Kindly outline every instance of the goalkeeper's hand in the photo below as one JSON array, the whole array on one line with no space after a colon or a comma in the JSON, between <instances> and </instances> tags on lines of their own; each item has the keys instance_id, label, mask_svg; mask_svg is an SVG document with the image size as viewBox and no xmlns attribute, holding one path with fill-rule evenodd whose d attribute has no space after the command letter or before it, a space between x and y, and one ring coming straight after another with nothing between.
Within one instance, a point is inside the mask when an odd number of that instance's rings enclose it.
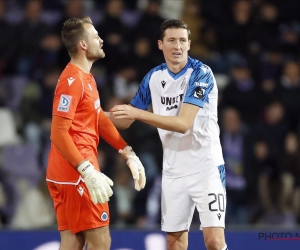
<instances>
[{"instance_id":1,"label":"goalkeeper's hand","mask_svg":"<svg viewBox=\"0 0 300 250\"><path fill-rule=\"evenodd\" d=\"M145 171L143 166L141 162L134 152L130 146L126 146L123 150L119 150L119 154L120 152L127 160L126 162L131 171L134 181L136 190L139 191L145 187L146 181Z\"/></svg>"},{"instance_id":2,"label":"goalkeeper's hand","mask_svg":"<svg viewBox=\"0 0 300 250\"><path fill-rule=\"evenodd\" d=\"M113 186L113 181L105 175L102 173L96 170L92 164L88 161L85 161L79 165L77 169L78 172L80 173L84 180L91 197L94 204L100 203L102 204L109 201L109 197L111 197L113 193L111 186Z\"/></svg>"}]
</instances>

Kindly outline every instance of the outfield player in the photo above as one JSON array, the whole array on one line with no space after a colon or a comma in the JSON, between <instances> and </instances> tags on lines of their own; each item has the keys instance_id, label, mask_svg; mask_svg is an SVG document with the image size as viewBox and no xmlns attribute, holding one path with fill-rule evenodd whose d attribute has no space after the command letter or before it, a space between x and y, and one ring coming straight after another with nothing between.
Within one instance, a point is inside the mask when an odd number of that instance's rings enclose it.
<instances>
[{"instance_id":1,"label":"outfield player","mask_svg":"<svg viewBox=\"0 0 300 250\"><path fill-rule=\"evenodd\" d=\"M89 17L84 17L68 19L64 24L62 31L62 40L71 58L70 62L61 74L56 87L53 105L53 115L51 131L51 149L49 155L47 174L47 181L50 194L53 200L61 239L60 250L82 250L86 241L88 249L99 250L109 250L111 241L109 231L109 215L108 200L113 193L111 188L113 181L100 172L97 157L97 148L100 136L121 153L127 160L127 164L132 172L136 188L139 192L145 185L145 180L144 168L136 155L120 135L112 123L106 116L102 110L95 80L90 72L93 62L105 56L103 49L103 41L98 35Z\"/></svg>"},{"instance_id":2,"label":"outfield player","mask_svg":"<svg viewBox=\"0 0 300 250\"><path fill-rule=\"evenodd\" d=\"M225 170L219 136L219 128L217 122L217 114L218 92L216 82L211 69L203 63L188 56L188 51L190 47L190 31L188 25L179 20L166 20L161 27L161 37L158 41L158 47L163 53L166 62L152 69L144 78L140 85L138 92L129 105L119 105L112 108L108 114L116 125L124 128L129 126L133 120L139 120L158 128L164 151L161 206L162 210L162 230L167 232L167 240L168 250L183 250L188 248L188 233L195 206L198 210L206 248L212 250L223 250L227 249L224 235L226 202L225 183ZM146 111L152 102L153 113Z\"/></svg>"}]
</instances>

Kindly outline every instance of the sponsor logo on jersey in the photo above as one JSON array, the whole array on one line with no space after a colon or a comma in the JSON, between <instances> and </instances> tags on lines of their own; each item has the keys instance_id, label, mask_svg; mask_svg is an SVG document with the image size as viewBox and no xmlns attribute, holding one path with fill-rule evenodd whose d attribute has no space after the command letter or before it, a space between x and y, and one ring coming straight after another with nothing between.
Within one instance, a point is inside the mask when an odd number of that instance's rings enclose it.
<instances>
[{"instance_id":1,"label":"sponsor logo on jersey","mask_svg":"<svg viewBox=\"0 0 300 250\"><path fill-rule=\"evenodd\" d=\"M177 109L179 107L176 105L169 107L166 108L166 111L169 111L173 109Z\"/></svg>"},{"instance_id":2,"label":"sponsor logo on jersey","mask_svg":"<svg viewBox=\"0 0 300 250\"><path fill-rule=\"evenodd\" d=\"M183 94L180 94L180 95L173 97L161 96L161 104L168 106L166 109L168 111L172 110L173 109L177 109L179 106L177 104L182 102L183 98ZM174 105L175 104L177 105ZM174 106L171 106L172 105Z\"/></svg>"},{"instance_id":3,"label":"sponsor logo on jersey","mask_svg":"<svg viewBox=\"0 0 300 250\"><path fill-rule=\"evenodd\" d=\"M197 86L194 93L194 97L201 99L204 95L205 91L205 90L198 86L198 88Z\"/></svg>"},{"instance_id":4,"label":"sponsor logo on jersey","mask_svg":"<svg viewBox=\"0 0 300 250\"><path fill-rule=\"evenodd\" d=\"M75 78L71 77L66 80L68 80L68 84L70 87L73 82L74 82Z\"/></svg>"},{"instance_id":5,"label":"sponsor logo on jersey","mask_svg":"<svg viewBox=\"0 0 300 250\"><path fill-rule=\"evenodd\" d=\"M161 82L162 86L164 89L166 82L164 80L162 81Z\"/></svg>"},{"instance_id":6,"label":"sponsor logo on jersey","mask_svg":"<svg viewBox=\"0 0 300 250\"><path fill-rule=\"evenodd\" d=\"M60 98L60 103L59 101L58 109L56 110L63 112L69 112L69 109L71 104L72 96L67 95L63 95L63 93Z\"/></svg>"},{"instance_id":7,"label":"sponsor logo on jersey","mask_svg":"<svg viewBox=\"0 0 300 250\"><path fill-rule=\"evenodd\" d=\"M103 211L100 217L101 220L103 221L107 221L108 219L108 213L104 211L104 213Z\"/></svg>"},{"instance_id":8,"label":"sponsor logo on jersey","mask_svg":"<svg viewBox=\"0 0 300 250\"><path fill-rule=\"evenodd\" d=\"M200 82L195 82L195 85L198 86L207 88L209 84L208 83Z\"/></svg>"},{"instance_id":9,"label":"sponsor logo on jersey","mask_svg":"<svg viewBox=\"0 0 300 250\"><path fill-rule=\"evenodd\" d=\"M217 214L219 221L221 218L222 214L220 213Z\"/></svg>"},{"instance_id":10,"label":"sponsor logo on jersey","mask_svg":"<svg viewBox=\"0 0 300 250\"><path fill-rule=\"evenodd\" d=\"M180 94L180 95L173 97L169 97L161 96L161 104L166 105L171 105L177 103L182 102L183 98L183 94Z\"/></svg>"}]
</instances>

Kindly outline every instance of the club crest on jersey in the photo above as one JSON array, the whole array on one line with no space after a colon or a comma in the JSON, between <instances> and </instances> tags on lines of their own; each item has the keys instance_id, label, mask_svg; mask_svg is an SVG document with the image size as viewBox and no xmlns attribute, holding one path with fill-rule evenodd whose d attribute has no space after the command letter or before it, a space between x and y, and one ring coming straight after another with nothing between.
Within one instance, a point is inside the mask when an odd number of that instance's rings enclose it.
<instances>
[{"instance_id":1,"label":"club crest on jersey","mask_svg":"<svg viewBox=\"0 0 300 250\"><path fill-rule=\"evenodd\" d=\"M166 82L164 80L162 81L161 82L162 86L164 89Z\"/></svg>"},{"instance_id":2,"label":"club crest on jersey","mask_svg":"<svg viewBox=\"0 0 300 250\"><path fill-rule=\"evenodd\" d=\"M194 93L194 97L198 98L199 99L200 99L204 96L205 90L198 86L198 88L197 86Z\"/></svg>"},{"instance_id":3,"label":"club crest on jersey","mask_svg":"<svg viewBox=\"0 0 300 250\"><path fill-rule=\"evenodd\" d=\"M67 95L63 95L63 93L60 98L60 100L57 110L63 112L69 112L69 109L71 104L72 96Z\"/></svg>"},{"instance_id":4,"label":"club crest on jersey","mask_svg":"<svg viewBox=\"0 0 300 250\"><path fill-rule=\"evenodd\" d=\"M100 217L101 220L103 221L107 221L108 219L108 213L104 211L104 213L103 211Z\"/></svg>"}]
</instances>

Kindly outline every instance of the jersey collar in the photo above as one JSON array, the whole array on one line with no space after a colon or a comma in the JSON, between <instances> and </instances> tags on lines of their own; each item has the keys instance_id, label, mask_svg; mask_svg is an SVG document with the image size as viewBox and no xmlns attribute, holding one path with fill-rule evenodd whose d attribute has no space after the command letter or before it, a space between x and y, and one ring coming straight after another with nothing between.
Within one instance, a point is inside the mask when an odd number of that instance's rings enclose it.
<instances>
[{"instance_id":1,"label":"jersey collar","mask_svg":"<svg viewBox=\"0 0 300 250\"><path fill-rule=\"evenodd\" d=\"M176 80L186 73L187 70L190 66L191 62L191 58L189 56L188 59L187 63L183 69L177 73L175 73L171 72L167 67L167 70L170 76L175 80Z\"/></svg>"}]
</instances>

